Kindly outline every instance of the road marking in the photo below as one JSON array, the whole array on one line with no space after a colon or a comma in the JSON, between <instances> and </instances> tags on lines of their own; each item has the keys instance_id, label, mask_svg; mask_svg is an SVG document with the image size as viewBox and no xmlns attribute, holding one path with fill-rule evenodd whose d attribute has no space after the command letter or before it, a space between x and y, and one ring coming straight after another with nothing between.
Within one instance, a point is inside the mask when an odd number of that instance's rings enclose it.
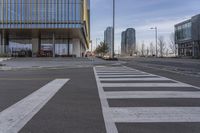
<instances>
[{"instance_id":1,"label":"road marking","mask_svg":"<svg viewBox=\"0 0 200 133\"><path fill-rule=\"evenodd\" d=\"M134 72L138 72L140 71L135 71L127 70L129 71L125 70L116 70L112 71L114 70L110 71L105 70L103 71L97 71L97 73L119 73L117 72L123 73L127 73Z\"/></svg>"},{"instance_id":2,"label":"road marking","mask_svg":"<svg viewBox=\"0 0 200 133\"><path fill-rule=\"evenodd\" d=\"M186 92L182 91L139 91L141 90L135 91L104 91L103 87L121 88L129 87L136 88L144 87L159 88L175 88L173 87L179 88L184 87L200 89L200 88L174 80L160 76L140 71L132 68L124 67L124 71L117 68L111 67L104 67L100 69L98 67L94 67L94 71L98 87L99 94L102 106L103 114L106 127L107 133L118 133L115 123L135 123L158 122L200 122L200 107L141 107L109 107L108 103L108 99L120 99L143 98L200 98L200 93L191 91ZM122 83L119 81L143 81L145 83ZM172 81L175 83L161 83L161 81ZM112 84L112 81L118 81L118 82ZM109 83L102 83L102 81L106 81ZM136 73L141 75L133 75ZM153 81L149 83L145 81L151 81Z\"/></svg>"},{"instance_id":3,"label":"road marking","mask_svg":"<svg viewBox=\"0 0 200 133\"><path fill-rule=\"evenodd\" d=\"M44 105L69 81L69 79L55 79L43 87L36 91L31 94L25 98L13 105L6 109L0 113L0 133L16 133L21 130L24 126Z\"/></svg>"},{"instance_id":4,"label":"road marking","mask_svg":"<svg viewBox=\"0 0 200 133\"><path fill-rule=\"evenodd\" d=\"M101 103L103 115L106 129L107 133L118 133L117 127L116 126L111 116L111 114L106 110L110 107L109 106L107 99L105 99L105 94L101 83L97 75L97 73L95 67L93 68L97 84L99 95Z\"/></svg>"},{"instance_id":5,"label":"road marking","mask_svg":"<svg viewBox=\"0 0 200 133\"><path fill-rule=\"evenodd\" d=\"M24 81L28 81L39 80L52 80L52 78L0 78L0 80L6 80L10 81L8 80L13 81L22 81L20 80Z\"/></svg>"},{"instance_id":6,"label":"road marking","mask_svg":"<svg viewBox=\"0 0 200 133\"><path fill-rule=\"evenodd\" d=\"M107 73L109 74L105 73L98 73L98 76L105 76L109 75L107 76L114 75L133 75L131 76L138 75L147 75L144 73Z\"/></svg>"},{"instance_id":7,"label":"road marking","mask_svg":"<svg viewBox=\"0 0 200 133\"><path fill-rule=\"evenodd\" d=\"M106 98L109 99L121 99L142 98L200 98L200 92L191 92L175 91L133 91L135 92L131 91L119 91L117 92L106 92Z\"/></svg>"},{"instance_id":8,"label":"road marking","mask_svg":"<svg viewBox=\"0 0 200 133\"><path fill-rule=\"evenodd\" d=\"M97 70L96 69L97 73L102 72L119 72L117 71L124 72L138 72L140 71L133 70L121 69L113 70L109 70L105 69L107 70L103 69L105 70Z\"/></svg>"},{"instance_id":9,"label":"road marking","mask_svg":"<svg viewBox=\"0 0 200 133\"><path fill-rule=\"evenodd\" d=\"M184 83L102 83L102 86L105 87L190 87L192 86Z\"/></svg>"},{"instance_id":10,"label":"road marking","mask_svg":"<svg viewBox=\"0 0 200 133\"><path fill-rule=\"evenodd\" d=\"M155 75L149 75L145 74L147 75L99 75L100 78L106 78L106 77L110 78L114 77L112 78L119 77L119 78L126 77L149 77L150 76L155 77Z\"/></svg>"},{"instance_id":11,"label":"road marking","mask_svg":"<svg viewBox=\"0 0 200 133\"><path fill-rule=\"evenodd\" d=\"M0 58L0 62L6 61L12 58Z\"/></svg>"},{"instance_id":12,"label":"road marking","mask_svg":"<svg viewBox=\"0 0 200 133\"><path fill-rule=\"evenodd\" d=\"M121 108L123 107L118 108L114 107L115 108L111 108L107 109L112 113L109 114L112 114L112 120L113 118L115 122L124 123L122 122L129 123L147 123L152 122L150 123L159 122L200 122L200 107L131 107Z\"/></svg>"},{"instance_id":13,"label":"road marking","mask_svg":"<svg viewBox=\"0 0 200 133\"><path fill-rule=\"evenodd\" d=\"M101 81L172 81L166 78L115 78L117 79L113 78L101 78Z\"/></svg>"}]
</instances>

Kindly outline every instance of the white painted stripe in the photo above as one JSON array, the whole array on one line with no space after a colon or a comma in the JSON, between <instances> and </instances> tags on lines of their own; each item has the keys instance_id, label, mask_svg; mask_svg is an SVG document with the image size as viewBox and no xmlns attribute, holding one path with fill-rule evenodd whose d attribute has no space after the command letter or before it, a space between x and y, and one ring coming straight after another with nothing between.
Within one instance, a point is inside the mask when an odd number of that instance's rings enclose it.
<instances>
[{"instance_id":1,"label":"white painted stripe","mask_svg":"<svg viewBox=\"0 0 200 133\"><path fill-rule=\"evenodd\" d=\"M117 66L113 67L109 67L105 66L106 67L96 67L96 70L103 69L127 69L128 71L128 68L124 66L116 67Z\"/></svg>"},{"instance_id":2,"label":"white painted stripe","mask_svg":"<svg viewBox=\"0 0 200 133\"><path fill-rule=\"evenodd\" d=\"M127 73L132 72L137 72L139 71L127 70L113 70L115 71L111 70L113 71L109 70L106 70L102 71L97 71L97 73L104 73L108 72L106 73L119 72L123 72Z\"/></svg>"},{"instance_id":3,"label":"white painted stripe","mask_svg":"<svg viewBox=\"0 0 200 133\"><path fill-rule=\"evenodd\" d=\"M99 95L101 103L103 115L105 124L106 130L107 133L118 133L118 131L113 119L112 120L111 114L106 110L110 107L109 106L107 99L105 99L105 94L101 83L97 75L95 67L93 68L97 84Z\"/></svg>"},{"instance_id":4,"label":"white painted stripe","mask_svg":"<svg viewBox=\"0 0 200 133\"><path fill-rule=\"evenodd\" d=\"M119 91L115 92L106 92L106 98L111 99L121 99L138 98L200 98L200 92L190 92L174 91Z\"/></svg>"},{"instance_id":5,"label":"white painted stripe","mask_svg":"<svg viewBox=\"0 0 200 133\"><path fill-rule=\"evenodd\" d=\"M108 69L104 68L106 69L97 69L96 72L106 72L104 71L108 72L112 71L110 72L115 71L133 71L138 72L138 70L134 70L126 69Z\"/></svg>"},{"instance_id":6,"label":"white painted stripe","mask_svg":"<svg viewBox=\"0 0 200 133\"><path fill-rule=\"evenodd\" d=\"M200 89L200 87L195 86L189 84L187 85L191 85L189 86L197 89ZM175 82L179 83L183 83L182 82L175 80L167 78L168 79ZM122 66L125 68L132 70L136 70L137 69L130 68L126 66ZM161 78L164 78L162 76L154 75L157 76ZM145 72L147 74L151 74L146 72ZM141 71L137 70L140 72L143 72ZM165 78L166 78L166 77L165 76Z\"/></svg>"},{"instance_id":7,"label":"white painted stripe","mask_svg":"<svg viewBox=\"0 0 200 133\"><path fill-rule=\"evenodd\" d=\"M166 78L101 78L101 81L172 81Z\"/></svg>"},{"instance_id":8,"label":"white painted stripe","mask_svg":"<svg viewBox=\"0 0 200 133\"><path fill-rule=\"evenodd\" d=\"M181 83L102 83L102 86L105 87L190 87L192 86L187 84Z\"/></svg>"},{"instance_id":9,"label":"white painted stripe","mask_svg":"<svg viewBox=\"0 0 200 133\"><path fill-rule=\"evenodd\" d=\"M147 123L152 122L150 123L157 122L200 122L200 107L133 107L121 108L116 107L118 108L112 108L108 109L110 113L111 115L112 113L112 120L113 118L115 122L136 123Z\"/></svg>"},{"instance_id":10,"label":"white painted stripe","mask_svg":"<svg viewBox=\"0 0 200 133\"><path fill-rule=\"evenodd\" d=\"M118 77L120 78L125 77L148 77L146 76L150 77L149 76L155 77L155 75L101 75L103 76L99 75L98 76L102 78L111 77L109 78L115 77L113 78Z\"/></svg>"},{"instance_id":11,"label":"white painted stripe","mask_svg":"<svg viewBox=\"0 0 200 133\"><path fill-rule=\"evenodd\" d=\"M5 110L0 113L0 133L16 133L21 130L20 129L24 127L24 125L41 109L57 92L70 80L68 79L56 79L46 85L33 93L15 104L11 106Z\"/></svg>"},{"instance_id":12,"label":"white painted stripe","mask_svg":"<svg viewBox=\"0 0 200 133\"><path fill-rule=\"evenodd\" d=\"M144 73L96 73L99 75L147 75Z\"/></svg>"}]
</instances>

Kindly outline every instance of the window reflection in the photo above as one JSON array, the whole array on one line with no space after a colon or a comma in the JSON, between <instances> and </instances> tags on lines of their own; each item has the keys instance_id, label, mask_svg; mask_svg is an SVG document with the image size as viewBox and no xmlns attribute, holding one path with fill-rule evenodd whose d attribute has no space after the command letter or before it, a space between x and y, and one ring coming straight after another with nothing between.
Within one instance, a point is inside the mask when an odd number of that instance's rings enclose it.
<instances>
[{"instance_id":1,"label":"window reflection","mask_svg":"<svg viewBox=\"0 0 200 133\"><path fill-rule=\"evenodd\" d=\"M176 27L176 40L184 40L191 39L191 35L192 36L191 34L191 29L192 31L191 27L192 29L191 25L192 27L191 22L187 22L187 23L180 25Z\"/></svg>"},{"instance_id":2,"label":"window reflection","mask_svg":"<svg viewBox=\"0 0 200 133\"><path fill-rule=\"evenodd\" d=\"M81 20L82 2L81 0L72 0L68 1L64 0L0 0L1 4L0 5L0 28L2 25L2 23L6 24L7 28L46 28L44 27L51 28L67 28L67 23L71 23L74 24L69 26L71 27L78 27L77 25L81 24Z\"/></svg>"}]
</instances>

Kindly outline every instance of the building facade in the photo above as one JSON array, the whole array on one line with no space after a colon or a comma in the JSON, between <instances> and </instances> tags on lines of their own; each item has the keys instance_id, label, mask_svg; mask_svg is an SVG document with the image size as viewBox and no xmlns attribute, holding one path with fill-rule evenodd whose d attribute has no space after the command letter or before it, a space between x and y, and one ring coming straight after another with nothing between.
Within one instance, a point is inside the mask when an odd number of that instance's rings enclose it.
<instances>
[{"instance_id":1,"label":"building facade","mask_svg":"<svg viewBox=\"0 0 200 133\"><path fill-rule=\"evenodd\" d=\"M121 54L123 55L127 55L132 56L136 51L136 32L134 28L128 28L126 31L122 32L121 39Z\"/></svg>"},{"instance_id":2,"label":"building facade","mask_svg":"<svg viewBox=\"0 0 200 133\"><path fill-rule=\"evenodd\" d=\"M181 56L182 56L198 57L199 58L200 56L200 14L195 16L194 16L190 19L180 23L176 25L175 26L175 43L178 44L178 55Z\"/></svg>"},{"instance_id":3,"label":"building facade","mask_svg":"<svg viewBox=\"0 0 200 133\"><path fill-rule=\"evenodd\" d=\"M109 53L111 53L113 40L113 28L111 27L107 27L107 28L104 32L104 41L106 45L107 43L107 45L109 49Z\"/></svg>"},{"instance_id":4,"label":"building facade","mask_svg":"<svg viewBox=\"0 0 200 133\"><path fill-rule=\"evenodd\" d=\"M30 51L33 56L38 56L45 55L50 56L54 55L63 56L75 56L80 57L85 50L89 48L90 32L90 0L0 0L0 50L1 53L10 53L12 54L21 51Z\"/></svg>"},{"instance_id":5,"label":"building facade","mask_svg":"<svg viewBox=\"0 0 200 133\"><path fill-rule=\"evenodd\" d=\"M121 55L125 55L126 53L126 32L124 30L121 35Z\"/></svg>"}]
</instances>

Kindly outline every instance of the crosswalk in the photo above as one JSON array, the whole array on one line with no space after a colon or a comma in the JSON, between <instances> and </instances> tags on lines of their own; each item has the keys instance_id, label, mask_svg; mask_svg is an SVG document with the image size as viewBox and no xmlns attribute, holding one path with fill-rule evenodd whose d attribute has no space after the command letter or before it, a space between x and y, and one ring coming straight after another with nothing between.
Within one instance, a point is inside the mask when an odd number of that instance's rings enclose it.
<instances>
[{"instance_id":1,"label":"crosswalk","mask_svg":"<svg viewBox=\"0 0 200 133\"><path fill-rule=\"evenodd\" d=\"M0 133L17 133L34 117L47 103L69 80L70 79L55 79L39 89L29 95L23 99L14 104L1 112L0 113Z\"/></svg>"},{"instance_id":2,"label":"crosswalk","mask_svg":"<svg viewBox=\"0 0 200 133\"><path fill-rule=\"evenodd\" d=\"M0 62L5 61L11 59L9 58L0 58Z\"/></svg>"},{"instance_id":3,"label":"crosswalk","mask_svg":"<svg viewBox=\"0 0 200 133\"><path fill-rule=\"evenodd\" d=\"M118 133L117 123L181 123L186 122L184 123L200 122L200 103L194 102L200 98L200 88L194 86L170 79L157 75L151 74L127 67L123 66L119 66L115 67L111 66L96 66L94 70L101 102L103 114L106 127L107 133Z\"/></svg>"}]
</instances>

